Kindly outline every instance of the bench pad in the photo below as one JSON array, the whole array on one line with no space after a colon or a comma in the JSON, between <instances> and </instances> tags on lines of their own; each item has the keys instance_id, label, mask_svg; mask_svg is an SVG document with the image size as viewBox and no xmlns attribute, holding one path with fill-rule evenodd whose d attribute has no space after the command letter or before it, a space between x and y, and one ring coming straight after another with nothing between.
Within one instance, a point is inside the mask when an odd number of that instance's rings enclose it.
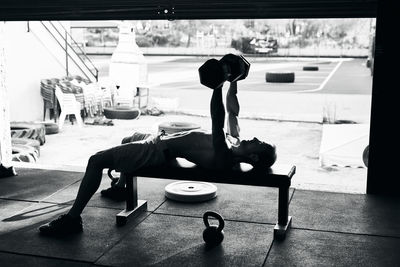
<instances>
[{"instance_id":1,"label":"bench pad","mask_svg":"<svg viewBox=\"0 0 400 267\"><path fill-rule=\"evenodd\" d=\"M240 170L212 170L199 167L185 160L178 160L175 162L167 165L140 169L129 175L136 176L140 176L157 178L181 180L187 180L209 182L232 184L249 185L272 187L288 187L291 183L291 179L295 173L297 167L293 166L278 165L264 171L257 171L248 166L248 164L241 164Z\"/></svg>"}]
</instances>

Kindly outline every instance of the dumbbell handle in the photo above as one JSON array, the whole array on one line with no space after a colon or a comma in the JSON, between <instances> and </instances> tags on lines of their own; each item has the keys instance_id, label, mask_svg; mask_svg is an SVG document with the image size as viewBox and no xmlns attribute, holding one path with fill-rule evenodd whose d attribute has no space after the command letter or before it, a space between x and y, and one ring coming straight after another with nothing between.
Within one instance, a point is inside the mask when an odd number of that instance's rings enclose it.
<instances>
[{"instance_id":1,"label":"dumbbell handle","mask_svg":"<svg viewBox=\"0 0 400 267\"><path fill-rule=\"evenodd\" d=\"M231 76L232 75L230 66L227 64L220 61L222 68L225 74L225 81L228 80Z\"/></svg>"}]
</instances>

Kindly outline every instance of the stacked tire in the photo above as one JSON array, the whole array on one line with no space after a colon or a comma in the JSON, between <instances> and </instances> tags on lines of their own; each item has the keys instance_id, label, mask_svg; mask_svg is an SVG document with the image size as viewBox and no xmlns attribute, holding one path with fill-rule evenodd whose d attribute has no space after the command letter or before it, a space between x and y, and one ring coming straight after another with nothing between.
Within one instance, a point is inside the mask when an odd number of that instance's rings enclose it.
<instances>
[{"instance_id":1,"label":"stacked tire","mask_svg":"<svg viewBox=\"0 0 400 267\"><path fill-rule=\"evenodd\" d=\"M45 144L46 140L46 135L48 132L48 128L45 124L41 123L27 122L11 122L11 127L12 153L12 161L21 162L27 162L32 163L36 162L40 155L40 146Z\"/></svg>"},{"instance_id":2,"label":"stacked tire","mask_svg":"<svg viewBox=\"0 0 400 267\"><path fill-rule=\"evenodd\" d=\"M38 151L33 147L28 145L14 144L12 146L12 161L21 162L27 162L32 163L36 162L39 156Z\"/></svg>"},{"instance_id":3,"label":"stacked tire","mask_svg":"<svg viewBox=\"0 0 400 267\"><path fill-rule=\"evenodd\" d=\"M12 153L12 161L21 162L36 162L40 155L40 146L44 145L46 141L46 135L59 133L59 128L57 124L52 122L11 122L11 127Z\"/></svg>"},{"instance_id":4,"label":"stacked tire","mask_svg":"<svg viewBox=\"0 0 400 267\"><path fill-rule=\"evenodd\" d=\"M11 122L11 137L16 138L24 138L31 139L39 141L40 145L44 144L46 140L45 136L46 132L46 130L45 126L39 123L16 122L15 122Z\"/></svg>"},{"instance_id":5,"label":"stacked tire","mask_svg":"<svg viewBox=\"0 0 400 267\"><path fill-rule=\"evenodd\" d=\"M13 147L17 147L24 146L22 147L28 146L33 148L35 152L35 154L38 158L40 155L40 142L36 140L25 138L17 138L13 137L11 141L12 141L12 145Z\"/></svg>"}]
</instances>

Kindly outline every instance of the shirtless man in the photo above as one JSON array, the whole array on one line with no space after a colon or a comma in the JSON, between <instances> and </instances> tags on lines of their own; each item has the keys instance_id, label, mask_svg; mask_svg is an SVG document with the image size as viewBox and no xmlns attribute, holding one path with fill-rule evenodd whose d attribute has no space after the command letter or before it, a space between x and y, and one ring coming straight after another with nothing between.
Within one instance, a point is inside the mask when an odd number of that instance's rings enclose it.
<instances>
[{"instance_id":1,"label":"shirtless man","mask_svg":"<svg viewBox=\"0 0 400 267\"><path fill-rule=\"evenodd\" d=\"M66 235L82 231L82 220L80 215L91 198L99 188L102 177L103 169L108 168L123 173L129 173L144 167L158 166L178 157L186 159L202 167L209 169L231 169L241 162L251 164L254 168L267 169L276 161L276 149L274 145L260 141L256 138L249 140L239 140L239 133L240 129L238 124L239 104L237 97L237 82L231 82L226 99L228 116L227 123L227 138L224 131L225 113L222 96L222 86L213 89L210 107L212 122L212 134L197 130L163 136L149 137L149 135L137 134L123 140L132 141L94 154L90 158L75 201L69 212L39 228L41 234L52 236ZM102 195L114 199L121 200L120 195L124 197L126 189L124 175L121 176L117 183L106 190L102 190ZM234 143L228 140L235 140Z\"/></svg>"}]
</instances>

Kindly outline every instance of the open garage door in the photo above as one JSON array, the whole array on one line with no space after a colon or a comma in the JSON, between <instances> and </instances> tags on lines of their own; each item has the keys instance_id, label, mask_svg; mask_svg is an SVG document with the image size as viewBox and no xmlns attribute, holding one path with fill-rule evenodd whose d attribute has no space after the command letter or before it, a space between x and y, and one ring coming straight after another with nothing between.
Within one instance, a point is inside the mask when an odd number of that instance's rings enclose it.
<instances>
[{"instance_id":1,"label":"open garage door","mask_svg":"<svg viewBox=\"0 0 400 267\"><path fill-rule=\"evenodd\" d=\"M54 20L110 20L114 19L139 20L150 19L154 20L169 19L214 19L257 18L356 18L377 17L377 29L374 73L371 127L370 154L374 160L370 161L368 172L368 186L367 191L371 193L390 192L398 194L396 184L399 180L392 174L397 172L396 157L389 158L390 164L385 156L387 147L392 147L399 142L392 122L396 120L396 113L398 98L393 95L398 92L391 86L385 86L396 82L398 69L389 67L396 61L393 57L398 56L397 42L393 42L393 30L398 20L394 1L388 0L258 0L249 1L229 0L206 0L202 1L178 0L135 1L127 0L80 0L76 1L64 0L60 1L44 0L2 0L0 4L0 21Z\"/></svg>"},{"instance_id":2,"label":"open garage door","mask_svg":"<svg viewBox=\"0 0 400 267\"><path fill-rule=\"evenodd\" d=\"M158 1L99 0L61 1L39 0L35 1L17 0L0 1L0 20L70 20L133 19L137 20L142 19L202 19L267 18L314 18L375 17L377 9L377 0L258 0L250 1L228 0L218 0L190 1L186 0Z\"/></svg>"}]
</instances>

